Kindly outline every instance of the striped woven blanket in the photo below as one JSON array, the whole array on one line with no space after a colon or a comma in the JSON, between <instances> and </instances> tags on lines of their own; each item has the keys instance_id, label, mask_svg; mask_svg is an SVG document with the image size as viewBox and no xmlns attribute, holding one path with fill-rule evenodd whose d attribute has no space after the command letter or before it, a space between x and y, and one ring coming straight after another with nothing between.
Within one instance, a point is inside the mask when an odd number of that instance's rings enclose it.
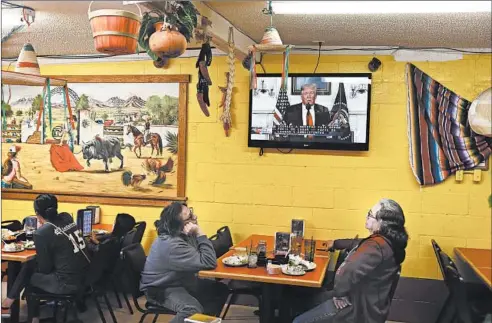
<instances>
[{"instance_id":1,"label":"striped woven blanket","mask_svg":"<svg viewBox=\"0 0 492 323\"><path fill-rule=\"evenodd\" d=\"M419 184L424 185L436 184L443 181L450 175L459 170L472 169L488 158L492 150L492 139L474 133L468 124L468 112L471 102L459 96L436 81L413 65L408 63L406 72L408 92L408 107L407 111L410 163L414 174Z\"/></svg>"}]
</instances>

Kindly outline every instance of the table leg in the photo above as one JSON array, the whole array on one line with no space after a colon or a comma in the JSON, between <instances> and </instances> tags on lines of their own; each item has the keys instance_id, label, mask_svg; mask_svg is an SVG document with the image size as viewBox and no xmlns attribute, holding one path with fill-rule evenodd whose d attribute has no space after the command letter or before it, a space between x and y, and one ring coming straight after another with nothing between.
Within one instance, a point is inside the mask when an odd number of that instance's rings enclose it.
<instances>
[{"instance_id":1,"label":"table leg","mask_svg":"<svg viewBox=\"0 0 492 323\"><path fill-rule=\"evenodd\" d=\"M8 277L7 282L7 292L10 291L15 281L15 280L19 273L22 265L22 263L14 261L9 261L8 264L7 273ZM11 306L10 311L10 322L14 323L18 323L19 322L20 300L18 299L17 298Z\"/></svg>"},{"instance_id":2,"label":"table leg","mask_svg":"<svg viewBox=\"0 0 492 323\"><path fill-rule=\"evenodd\" d=\"M260 323L269 323L273 322L273 316L274 311L273 304L273 293L274 295L273 287L275 287L271 284L265 283L263 284L262 285L262 293L260 311Z\"/></svg>"}]
</instances>

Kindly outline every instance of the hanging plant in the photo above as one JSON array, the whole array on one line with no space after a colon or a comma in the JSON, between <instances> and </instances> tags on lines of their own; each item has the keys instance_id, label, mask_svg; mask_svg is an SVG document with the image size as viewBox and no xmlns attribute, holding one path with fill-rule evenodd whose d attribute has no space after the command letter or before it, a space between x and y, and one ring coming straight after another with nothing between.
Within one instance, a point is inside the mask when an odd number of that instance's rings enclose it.
<instances>
[{"instance_id":1,"label":"hanging plant","mask_svg":"<svg viewBox=\"0 0 492 323\"><path fill-rule=\"evenodd\" d=\"M180 33L186 41L185 44L190 42L193 36L194 30L197 26L198 20L197 16L199 13L190 1L169 1L165 14L154 10L149 12L144 13L139 34L139 44L154 61L156 67L164 67L171 56L166 55L166 52L154 52L151 48L151 35L157 32L165 32L159 36L163 37L172 36L174 41L181 36L174 33ZM165 26L167 30L161 30L162 23L166 23Z\"/></svg>"}]
</instances>

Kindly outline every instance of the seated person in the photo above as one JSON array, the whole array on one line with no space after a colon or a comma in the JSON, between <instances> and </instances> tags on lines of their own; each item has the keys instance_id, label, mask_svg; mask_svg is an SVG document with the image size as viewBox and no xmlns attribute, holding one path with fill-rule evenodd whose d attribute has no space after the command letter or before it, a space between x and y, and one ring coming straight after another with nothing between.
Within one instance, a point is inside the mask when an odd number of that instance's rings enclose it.
<instances>
[{"instance_id":1,"label":"seated person","mask_svg":"<svg viewBox=\"0 0 492 323\"><path fill-rule=\"evenodd\" d=\"M11 289L2 304L2 308L10 308L15 299L19 298L21 292L25 287L41 289L49 293L60 294L69 294L76 293L83 283L85 273L90 261L86 253L86 245L82 236L69 213L58 213L58 206L56 197L51 194L41 194L34 200L34 209L40 226L35 232L33 237L36 249L36 258L30 261L23 266ZM27 305L34 318L32 322L39 323L39 304L31 304Z\"/></svg>"},{"instance_id":2,"label":"seated person","mask_svg":"<svg viewBox=\"0 0 492 323\"><path fill-rule=\"evenodd\" d=\"M403 210L394 200L382 199L367 213L365 227L370 231L370 237L358 241L344 240L336 241L328 246L341 249L356 246L350 252L335 274L335 281L333 291L325 292L323 301L313 302L310 310L296 317L293 323L335 323L344 322L357 323L361 322L378 323L384 323L389 312L390 306L390 293L401 264L405 258L405 249L407 245L408 235L404 226L405 222Z\"/></svg>"},{"instance_id":3,"label":"seated person","mask_svg":"<svg viewBox=\"0 0 492 323\"><path fill-rule=\"evenodd\" d=\"M129 232L135 227L136 223L135 219L132 215L124 213L120 213L116 216L112 232L104 234L96 235L93 233L91 237L92 242L97 244L106 240L111 239L117 240L121 245L125 237L128 232Z\"/></svg>"},{"instance_id":4,"label":"seated person","mask_svg":"<svg viewBox=\"0 0 492 323\"><path fill-rule=\"evenodd\" d=\"M148 302L165 307L177 313L171 323L184 323L184 319L196 313L202 313L215 316L220 315L221 310L226 301L229 292L227 286L219 282L198 278L197 273L201 270L208 270L216 268L216 254L211 242L201 230L197 223L197 218L187 206L176 201L163 210L160 217L155 223L159 235L153 243L143 271L140 286L141 290L145 292Z\"/></svg>"}]
</instances>

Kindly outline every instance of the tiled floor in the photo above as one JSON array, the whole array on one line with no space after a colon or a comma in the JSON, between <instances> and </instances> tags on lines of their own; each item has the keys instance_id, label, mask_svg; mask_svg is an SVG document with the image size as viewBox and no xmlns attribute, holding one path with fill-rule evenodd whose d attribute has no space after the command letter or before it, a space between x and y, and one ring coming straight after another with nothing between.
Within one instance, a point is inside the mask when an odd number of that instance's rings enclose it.
<instances>
[{"instance_id":1,"label":"tiled floor","mask_svg":"<svg viewBox=\"0 0 492 323\"><path fill-rule=\"evenodd\" d=\"M258 308L245 306L233 305L229 311L225 322L232 323L258 323L259 321L257 316L255 316L253 312ZM116 308L116 301L109 295L110 300L118 323L134 323L138 322L141 316L140 313L130 314L125 305L123 309ZM96 323L100 322L100 319L95 308L94 309L90 300L87 305L91 307L84 313L79 314L79 319L85 323ZM21 321L25 321L27 310L25 302L21 302ZM110 315L103 302L100 302L105 316L108 323L112 323ZM160 315L157 322L161 323L168 322L172 319L172 316L166 315ZM42 314L42 317L47 317L51 315L51 311L48 307L44 307ZM5 281L2 285L2 300L6 291L6 285ZM144 322L152 322L153 316L148 316ZM399 323L397 322L392 322L388 321L387 323ZM69 314L69 320L72 318Z\"/></svg>"}]
</instances>

